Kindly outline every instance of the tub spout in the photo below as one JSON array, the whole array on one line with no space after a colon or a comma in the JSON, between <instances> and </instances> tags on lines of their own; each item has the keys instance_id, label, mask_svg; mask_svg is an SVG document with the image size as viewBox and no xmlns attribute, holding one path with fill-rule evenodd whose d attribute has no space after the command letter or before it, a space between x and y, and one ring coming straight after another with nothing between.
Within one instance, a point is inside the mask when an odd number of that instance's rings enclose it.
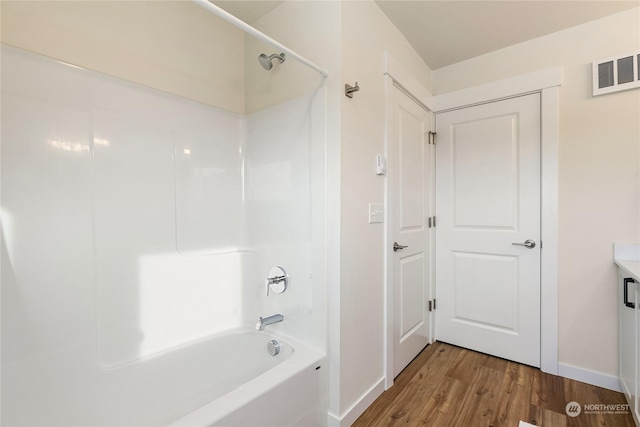
<instances>
[{"instance_id":1,"label":"tub spout","mask_svg":"<svg viewBox=\"0 0 640 427\"><path fill-rule=\"evenodd\" d=\"M269 316L265 318L261 317L259 317L258 321L255 328L258 331L262 331L264 330L266 326L276 323L281 322L284 320L284 316L281 314L274 314L276 315Z\"/></svg>"}]
</instances>

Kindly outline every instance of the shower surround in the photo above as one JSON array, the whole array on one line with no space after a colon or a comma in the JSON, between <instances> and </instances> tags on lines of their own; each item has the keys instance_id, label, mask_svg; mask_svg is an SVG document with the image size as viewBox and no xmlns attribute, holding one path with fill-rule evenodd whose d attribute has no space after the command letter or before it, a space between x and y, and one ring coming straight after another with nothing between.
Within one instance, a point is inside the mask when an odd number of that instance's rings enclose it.
<instances>
[{"instance_id":1,"label":"shower surround","mask_svg":"<svg viewBox=\"0 0 640 427\"><path fill-rule=\"evenodd\" d=\"M8 425L113 425L118 424L163 425L187 414L189 394L165 403L163 411L141 414L134 395L116 409L106 403L130 387L121 378L154 378L149 387L160 393L171 388L176 371L162 368L165 359L188 359L202 342L254 324L259 317L283 312L286 321L270 327L272 333L294 337L317 356L309 365L322 359L326 338L326 304L322 282L324 275L324 165L324 88L244 116L231 113L2 45L2 379L2 423ZM283 294L264 295L264 279L272 266L281 264L291 276L291 287Z\"/></svg>"}]
</instances>

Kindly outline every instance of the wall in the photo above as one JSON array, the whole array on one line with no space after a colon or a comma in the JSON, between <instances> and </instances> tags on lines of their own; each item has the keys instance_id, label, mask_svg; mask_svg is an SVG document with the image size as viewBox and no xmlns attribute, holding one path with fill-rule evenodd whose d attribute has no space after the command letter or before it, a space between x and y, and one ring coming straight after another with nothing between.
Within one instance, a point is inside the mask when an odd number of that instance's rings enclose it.
<instances>
[{"instance_id":1,"label":"wall","mask_svg":"<svg viewBox=\"0 0 640 427\"><path fill-rule=\"evenodd\" d=\"M596 60L640 49L639 11L637 8L576 27L523 43L433 71L433 88L436 95L552 66L563 66L564 78L560 93L559 200L559 360L561 364L574 366L610 376L617 376L617 343L616 272L612 260L612 243L636 243L640 241L639 141L640 137L640 90L631 90L592 98L591 62Z\"/></svg>"},{"instance_id":2,"label":"wall","mask_svg":"<svg viewBox=\"0 0 640 427\"><path fill-rule=\"evenodd\" d=\"M425 88L430 89L430 70L374 2L367 1L347 1L342 3L342 40L341 135L341 240L340 309L339 324L331 325L331 333L340 328L340 364L341 374L339 403L331 406L332 416L353 421L362 408L350 409L364 398L372 398L366 393L373 388L379 393L384 372L384 267L383 224L368 224L368 203L384 203L384 177L376 175L375 165L376 155L385 153L385 127L384 52L388 50ZM357 81L361 89L350 99L344 96L344 82L353 85Z\"/></svg>"},{"instance_id":3,"label":"wall","mask_svg":"<svg viewBox=\"0 0 640 427\"><path fill-rule=\"evenodd\" d=\"M290 1L283 3L271 12L250 23L256 28L325 69L336 70L336 58L338 54L338 34L333 30L336 26L336 15L339 10L337 5L320 1ZM295 98L303 94L309 93L326 83L320 74L291 57L287 57L284 63L280 65L277 59L273 61L274 66L270 71L266 71L259 65L257 58L259 54L281 53L271 46L246 34L245 39L245 54L246 90L245 105L248 113Z\"/></svg>"},{"instance_id":4,"label":"wall","mask_svg":"<svg viewBox=\"0 0 640 427\"><path fill-rule=\"evenodd\" d=\"M102 2L56 1L2 1L1 35L3 43L48 56L53 58L237 113L244 113L244 33L188 1L170 1L139 2L135 1Z\"/></svg>"}]
</instances>

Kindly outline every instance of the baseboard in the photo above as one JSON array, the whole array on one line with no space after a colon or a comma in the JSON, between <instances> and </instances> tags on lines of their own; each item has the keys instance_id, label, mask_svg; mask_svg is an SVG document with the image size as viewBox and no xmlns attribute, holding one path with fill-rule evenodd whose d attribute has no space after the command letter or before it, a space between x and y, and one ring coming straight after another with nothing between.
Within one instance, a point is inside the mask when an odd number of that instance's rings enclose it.
<instances>
[{"instance_id":1,"label":"baseboard","mask_svg":"<svg viewBox=\"0 0 640 427\"><path fill-rule=\"evenodd\" d=\"M564 377L589 384L608 389L619 392L622 392L618 377L613 375L606 374L566 364L559 363L558 368L558 375ZM569 395L567 398L571 398Z\"/></svg>"},{"instance_id":2,"label":"baseboard","mask_svg":"<svg viewBox=\"0 0 640 427\"><path fill-rule=\"evenodd\" d=\"M357 419L384 391L384 378L382 378L359 398L349 409L345 411L341 417L338 417L330 413L328 415L328 427L347 427L352 425Z\"/></svg>"}]
</instances>

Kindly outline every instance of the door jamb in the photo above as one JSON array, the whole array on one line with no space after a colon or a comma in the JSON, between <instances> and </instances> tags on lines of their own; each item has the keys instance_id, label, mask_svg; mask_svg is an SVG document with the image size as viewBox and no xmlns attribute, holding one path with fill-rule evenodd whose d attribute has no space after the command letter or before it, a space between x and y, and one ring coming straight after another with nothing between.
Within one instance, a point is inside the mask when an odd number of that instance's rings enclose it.
<instances>
[{"instance_id":1,"label":"door jamb","mask_svg":"<svg viewBox=\"0 0 640 427\"><path fill-rule=\"evenodd\" d=\"M388 125L390 121L390 98L394 80L432 111L436 113L536 92L541 94L541 240L544 244L541 257L541 371L558 376L558 158L559 136L559 94L563 73L562 67L554 67L436 96L432 96L402 65L389 54L385 52L385 94L387 108L385 130L385 152L388 148ZM385 319L384 358L385 390L393 385L393 279L389 267L392 257L389 248L389 232L388 221L385 221L384 240L384 259ZM389 190L385 179L385 206L389 206ZM431 295L435 284L431 282ZM432 318L432 328L436 321Z\"/></svg>"}]
</instances>

